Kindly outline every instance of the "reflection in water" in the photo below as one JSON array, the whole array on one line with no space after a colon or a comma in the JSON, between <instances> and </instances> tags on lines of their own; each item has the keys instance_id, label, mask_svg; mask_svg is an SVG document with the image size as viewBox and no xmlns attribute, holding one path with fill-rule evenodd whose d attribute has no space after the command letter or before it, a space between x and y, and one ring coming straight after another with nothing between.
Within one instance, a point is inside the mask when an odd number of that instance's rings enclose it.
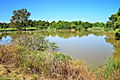
<instances>
[{"instance_id":1,"label":"reflection in water","mask_svg":"<svg viewBox=\"0 0 120 80\"><path fill-rule=\"evenodd\" d=\"M94 34L89 34L88 36L84 36L80 38L81 37L75 36L77 37L72 37L65 39L58 36L52 37L53 36L45 37L49 40L53 42L53 41L57 43L60 48L60 52L62 52L73 57L74 58L80 59L87 62L87 63L95 65L100 64L101 64L105 63L105 58L106 60L107 56L112 56L113 51L114 53L113 47L110 43L106 43L105 38L104 40L105 36L97 36L99 37L92 35Z\"/></svg>"},{"instance_id":2,"label":"reflection in water","mask_svg":"<svg viewBox=\"0 0 120 80\"><path fill-rule=\"evenodd\" d=\"M107 38L106 37L106 42L111 43L114 47L114 51L115 51L113 55L113 57L114 59L119 58L120 60L120 40L116 40L115 35L113 34L106 34Z\"/></svg>"},{"instance_id":3,"label":"reflection in water","mask_svg":"<svg viewBox=\"0 0 120 80\"><path fill-rule=\"evenodd\" d=\"M60 52L62 52L66 54L71 56L71 57L79 59L85 61L89 64L95 65L100 64L104 64L105 62L106 57L111 56L112 56L113 51L114 53L113 47L117 45L113 45L113 43L108 39L106 39L106 36L108 37L107 35L105 36L104 34L100 33L96 32L98 33L93 32L95 33L80 31L82 32L77 32L61 31L34 31L36 32L32 31L28 32L30 31L26 32L22 32L6 33L2 33L0 41L0 45L2 42L3 44L5 39L3 36L9 36L5 38L15 41L13 40L15 39L22 35L31 35L35 33L45 36L47 37L45 38L53 42L56 42L60 48ZM8 37L11 36L12 38ZM114 42L116 42L115 39ZM5 43L7 43L6 41Z\"/></svg>"},{"instance_id":4,"label":"reflection in water","mask_svg":"<svg viewBox=\"0 0 120 80\"><path fill-rule=\"evenodd\" d=\"M3 45L7 45L11 43L12 43L12 38L9 36L5 36L7 37L2 37L0 41L0 44Z\"/></svg>"}]
</instances>

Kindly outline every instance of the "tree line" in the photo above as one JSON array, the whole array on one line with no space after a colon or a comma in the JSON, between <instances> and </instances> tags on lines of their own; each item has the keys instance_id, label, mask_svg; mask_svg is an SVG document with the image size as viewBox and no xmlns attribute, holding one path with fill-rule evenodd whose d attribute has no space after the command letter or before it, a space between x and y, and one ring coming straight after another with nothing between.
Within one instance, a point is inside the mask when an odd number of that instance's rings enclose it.
<instances>
[{"instance_id":1,"label":"tree line","mask_svg":"<svg viewBox=\"0 0 120 80\"><path fill-rule=\"evenodd\" d=\"M120 7L118 11L116 14L111 15L111 17L109 17L109 21L108 21L105 23L101 22L97 22L93 23L80 21L71 21L73 22L65 21L57 21L59 22L53 21L51 22L39 20L38 21L34 20L30 20L29 18L31 14L31 13L26 10L28 9L14 10L13 12L13 16L11 18L10 23L0 23L0 28L17 28L17 30L22 30L23 28L26 29L26 27L34 27L40 30L45 29L49 29L47 30L52 29L61 30L65 29L63 30L72 30L70 29L79 30L83 30L81 29L87 30L89 28L94 28L92 27L96 28L97 27L107 29L111 29L115 30L119 28L120 28Z\"/></svg>"}]
</instances>

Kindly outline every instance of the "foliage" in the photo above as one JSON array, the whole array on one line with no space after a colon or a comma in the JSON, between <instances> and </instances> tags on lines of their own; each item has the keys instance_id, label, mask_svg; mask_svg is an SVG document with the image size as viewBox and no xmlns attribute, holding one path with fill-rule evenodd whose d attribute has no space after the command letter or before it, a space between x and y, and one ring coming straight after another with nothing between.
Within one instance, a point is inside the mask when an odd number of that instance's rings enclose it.
<instances>
[{"instance_id":1,"label":"foliage","mask_svg":"<svg viewBox=\"0 0 120 80\"><path fill-rule=\"evenodd\" d=\"M20 52L20 47L16 45L11 45L7 46L0 46L0 63L4 63L7 64L5 63L10 64L14 62L17 62L15 61L17 56Z\"/></svg>"},{"instance_id":2,"label":"foliage","mask_svg":"<svg viewBox=\"0 0 120 80\"><path fill-rule=\"evenodd\" d=\"M94 22L92 27L104 27L106 25L102 22L100 23L98 22L95 23Z\"/></svg>"},{"instance_id":3,"label":"foliage","mask_svg":"<svg viewBox=\"0 0 120 80\"><path fill-rule=\"evenodd\" d=\"M8 79L4 77L0 77L0 80L8 80Z\"/></svg>"},{"instance_id":4,"label":"foliage","mask_svg":"<svg viewBox=\"0 0 120 80\"><path fill-rule=\"evenodd\" d=\"M100 32L98 31L102 31L106 30L102 27L103 28L97 27L94 27L86 29L89 31L95 32L93 31Z\"/></svg>"},{"instance_id":5,"label":"foliage","mask_svg":"<svg viewBox=\"0 0 120 80\"><path fill-rule=\"evenodd\" d=\"M84 28L85 28L86 31L87 29L92 27L92 24L88 22L85 22Z\"/></svg>"},{"instance_id":6,"label":"foliage","mask_svg":"<svg viewBox=\"0 0 120 80\"><path fill-rule=\"evenodd\" d=\"M58 48L56 44L51 42L49 42L49 41L44 39L45 37L40 35L34 34L32 35L24 35L19 38L15 41L15 43L21 45L19 46L23 46L30 49L35 50L43 51L50 48L54 49Z\"/></svg>"},{"instance_id":7,"label":"foliage","mask_svg":"<svg viewBox=\"0 0 120 80\"><path fill-rule=\"evenodd\" d=\"M69 61L71 60L70 57L66 56L63 54L56 52L42 52L26 49L28 48L22 47L19 46L20 52L16 52L15 54L16 54L16 58L15 58L14 62L10 62L13 63L14 63L16 67L22 67L23 71L28 74L28 73L31 74L29 73L33 74L32 73L39 75L45 76L46 78L48 77L54 79L78 79L82 78L83 79L87 79L87 78L89 74L87 73L87 69L84 67L76 67L72 66L72 62L70 65ZM8 52L11 49L18 51L18 47L13 47L17 45L12 45L10 46L6 46L6 48L4 49L8 48ZM8 58L12 56L6 55L5 55L2 57L7 56ZM4 55L7 51L6 49L4 52ZM12 55L13 58L15 55ZM0 48L2 48L1 50L3 49L1 46ZM86 75L87 77L84 76ZM1 52L0 54L2 54ZM12 54L11 52L10 54ZM5 60L7 60L6 58ZM4 63L3 61L2 63ZM34 78L36 78L35 76ZM9 63L8 64L9 66Z\"/></svg>"},{"instance_id":8,"label":"foliage","mask_svg":"<svg viewBox=\"0 0 120 80\"><path fill-rule=\"evenodd\" d=\"M13 11L13 15L11 21L11 25L14 26L19 30L23 29L22 28L22 27L26 27L29 22L29 20L28 19L31 14L31 13L26 10L28 9L22 9L21 10L17 10L17 11L15 10Z\"/></svg>"},{"instance_id":9,"label":"foliage","mask_svg":"<svg viewBox=\"0 0 120 80\"><path fill-rule=\"evenodd\" d=\"M71 34L73 36L77 36L78 35L74 35L71 31L71 33L67 32L63 34L63 32L55 33L54 34L50 32L48 34L45 32L44 33L40 33L41 35L36 34L38 33L31 33L30 35L26 35L27 33L23 35L18 37L16 41L19 41L17 42L7 46L0 46L0 63L6 65L10 66L14 63L14 67L21 68L22 70L21 74L25 73L26 74L34 74L36 75L32 78L35 79L42 79L39 77L45 77L45 79L51 78L52 79L58 79L56 80L63 79L73 80L71 79L79 80L77 79L88 80L92 79L99 80L106 80L104 79L113 80L119 80L120 78L119 76L120 72L120 60L111 59L107 60L106 64L100 67L95 69L93 73L91 70L93 69L89 68L88 70L88 66L78 60L73 60L68 56L53 50L49 48L55 48L55 43L50 43L45 40L43 34L46 35L52 35L57 34L60 36L65 36L65 34L69 34L68 38ZM40 48L42 47L37 44L39 44L43 43L42 45L45 49L41 50L43 49L38 50L35 48L34 48L35 46ZM75 33L79 33L79 36L83 35L82 33L77 32ZM47 43L48 48L45 47L46 43ZM88 35L88 33L84 33L85 36L86 35ZM15 76L18 75L17 73ZM31 45L28 44L30 43Z\"/></svg>"},{"instance_id":10,"label":"foliage","mask_svg":"<svg viewBox=\"0 0 120 80\"><path fill-rule=\"evenodd\" d=\"M0 29L5 28L9 28L9 23L7 23L3 22L5 23L0 23Z\"/></svg>"},{"instance_id":11,"label":"foliage","mask_svg":"<svg viewBox=\"0 0 120 80\"><path fill-rule=\"evenodd\" d=\"M102 74L100 75L104 76L105 79L111 79L109 80L113 79L111 80L116 80L120 79L119 75L120 73L120 60L118 59L109 59L111 58L107 59L105 66L103 66L102 70L101 68L101 72Z\"/></svg>"},{"instance_id":12,"label":"foliage","mask_svg":"<svg viewBox=\"0 0 120 80\"><path fill-rule=\"evenodd\" d=\"M63 30L68 30L73 29L71 30L75 29L73 30L78 30L78 31L83 29L87 30L89 28L96 27L94 26L99 27L97 26L101 27L105 27L105 24L103 23L98 23L100 22L94 23L95 24L89 22L75 21L70 22L66 21L61 21L61 20L57 22L53 21L51 22L39 20L38 21L34 20L28 20L28 19L31 14L30 12L27 12L27 9L22 9L20 10L19 10L15 11L17 10L13 11L13 14L15 15L13 15L10 23L9 23L5 25L9 25L11 27L15 27L19 30L23 29L22 28L26 29L26 27L34 27L41 30L45 29L50 30L50 29L52 30L57 29L55 30L60 30L65 29ZM1 24L0 26L1 28ZM7 28L6 26L5 28Z\"/></svg>"},{"instance_id":13,"label":"foliage","mask_svg":"<svg viewBox=\"0 0 120 80\"><path fill-rule=\"evenodd\" d=\"M5 28L3 29L4 28L0 29L0 31L16 31L16 28Z\"/></svg>"},{"instance_id":14,"label":"foliage","mask_svg":"<svg viewBox=\"0 0 120 80\"><path fill-rule=\"evenodd\" d=\"M115 31L115 35L116 39L120 39L120 29L116 29Z\"/></svg>"},{"instance_id":15,"label":"foliage","mask_svg":"<svg viewBox=\"0 0 120 80\"><path fill-rule=\"evenodd\" d=\"M18 28L14 28L10 27L11 28L1 28L0 31L16 31L17 29ZM28 31L37 30L37 28L33 27L25 27L27 28L22 28L22 30Z\"/></svg>"},{"instance_id":16,"label":"foliage","mask_svg":"<svg viewBox=\"0 0 120 80\"><path fill-rule=\"evenodd\" d=\"M116 14L111 15L111 17L109 17L110 22L107 22L108 28L109 26L112 27L115 31L115 29L120 28L120 7L118 11Z\"/></svg>"},{"instance_id":17,"label":"foliage","mask_svg":"<svg viewBox=\"0 0 120 80\"><path fill-rule=\"evenodd\" d=\"M4 55L0 58L3 59L2 64L5 63L3 64L9 65L14 63L16 67L22 67L23 71L23 73L29 74L31 73L36 74L34 78L37 78L37 75L41 75L47 78L58 79L84 79L82 80L91 79L102 80L106 79L113 80L118 80L120 79L119 75L120 69L120 60L116 60L108 59L105 66L104 66L99 69L97 68L95 73L88 70L86 66L81 62L76 60L72 60L70 57L60 53L56 52L50 52L46 51L42 52L31 50L28 49L28 48L15 45L16 44L11 44L13 45L5 46L1 46L0 49L0 55ZM11 55L11 56L7 54L9 51L9 54L13 54L14 52L14 55ZM1 79L4 79L4 77L2 78L1 76ZM9 61L10 63L6 62ZM5 57L6 55L6 59ZM7 79L6 77L5 79ZM8 50L5 50L6 49ZM8 58L10 59L7 59ZM39 80L39 77L38 78Z\"/></svg>"},{"instance_id":18,"label":"foliage","mask_svg":"<svg viewBox=\"0 0 120 80\"><path fill-rule=\"evenodd\" d=\"M29 12L27 12L27 9L20 9L22 10L13 11L13 14L15 15L13 15L10 23L0 23L0 28L4 28L15 27L20 30L23 28L26 29L26 27L34 27L40 30L44 30L42 29L49 30L68 30L72 29L73 31L73 29L78 31L81 30L87 30L88 28L97 27L104 28L106 30L114 29L114 30L120 27L120 8L116 14L111 15L111 17L109 17L109 19L110 21L105 22L107 23L100 22L90 23L90 22L74 21L70 22L66 21L63 21L61 20L57 22L53 21L51 22L39 20L38 21L34 20L29 20L29 16L32 14ZM36 30L35 28L34 30Z\"/></svg>"}]
</instances>

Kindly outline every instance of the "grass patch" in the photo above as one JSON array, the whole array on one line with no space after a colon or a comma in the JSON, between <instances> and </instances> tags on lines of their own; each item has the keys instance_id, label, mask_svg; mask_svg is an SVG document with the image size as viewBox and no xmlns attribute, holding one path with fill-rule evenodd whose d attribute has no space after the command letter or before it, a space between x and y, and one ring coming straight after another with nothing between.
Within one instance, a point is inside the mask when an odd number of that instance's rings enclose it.
<instances>
[{"instance_id":1,"label":"grass patch","mask_svg":"<svg viewBox=\"0 0 120 80\"><path fill-rule=\"evenodd\" d=\"M104 28L98 27L94 27L86 29L89 31L96 32L100 31L104 31Z\"/></svg>"},{"instance_id":2,"label":"grass patch","mask_svg":"<svg viewBox=\"0 0 120 80\"><path fill-rule=\"evenodd\" d=\"M16 31L16 28L3 28L1 29L0 30L1 31Z\"/></svg>"},{"instance_id":3,"label":"grass patch","mask_svg":"<svg viewBox=\"0 0 120 80\"><path fill-rule=\"evenodd\" d=\"M13 65L17 68L22 68L22 70L21 74L28 74L32 75L35 74L39 77L41 76L47 79L47 78L56 79L67 79L71 80L73 79L77 80L80 79L84 80L88 79L88 80L92 79L99 80L103 80L107 79L112 80L119 80L120 78L119 73L120 75L120 60L114 60L108 59L106 63L107 64L98 68L94 69L94 71L92 71L92 68L90 68L85 64L82 62L78 60L73 60L68 56L61 53L56 52L52 52L46 51L47 50L40 52L42 51L34 51L25 47L18 46L15 44L11 44L13 45L5 46L0 47L0 63L6 65L10 65L15 64ZM16 73L15 76L17 75ZM33 77L36 78L38 77Z\"/></svg>"},{"instance_id":4,"label":"grass patch","mask_svg":"<svg viewBox=\"0 0 120 80\"><path fill-rule=\"evenodd\" d=\"M17 28L1 28L0 31L17 31ZM28 27L26 28L22 28L23 31L26 31L24 30L28 31L37 30L37 28L33 27Z\"/></svg>"},{"instance_id":5,"label":"grass patch","mask_svg":"<svg viewBox=\"0 0 120 80\"><path fill-rule=\"evenodd\" d=\"M2 77L0 77L0 79L6 79L6 78L11 80L18 79L22 79L26 78L23 76L19 76L20 74L23 75L30 75L28 76L32 78L30 79L37 79L35 80L46 79L67 80L106 80L119 80L120 78L120 60L118 59L108 59L106 62L106 64L100 67L94 69L90 67L86 64L85 63L78 60L73 60L68 56L58 52L54 50L55 46L55 43L52 43L44 39L44 36L41 36L37 34L32 34L30 35L24 35L16 39L15 43L11 44L12 45L4 46L5 45L0 46L0 64L3 65L7 65L7 66L4 72L2 68L3 73L1 73ZM15 69L21 69L19 70L13 74L14 70L13 70L9 67L11 67Z\"/></svg>"}]
</instances>

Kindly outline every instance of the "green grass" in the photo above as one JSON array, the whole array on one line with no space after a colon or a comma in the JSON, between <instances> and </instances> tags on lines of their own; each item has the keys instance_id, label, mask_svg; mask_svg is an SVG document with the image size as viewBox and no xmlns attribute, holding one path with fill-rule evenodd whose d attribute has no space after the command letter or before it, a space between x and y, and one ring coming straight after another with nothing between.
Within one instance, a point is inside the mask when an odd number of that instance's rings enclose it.
<instances>
[{"instance_id":1,"label":"green grass","mask_svg":"<svg viewBox=\"0 0 120 80\"><path fill-rule=\"evenodd\" d=\"M34 27L27 27L26 30L36 30L38 28ZM24 30L26 28L21 28Z\"/></svg>"},{"instance_id":2,"label":"green grass","mask_svg":"<svg viewBox=\"0 0 120 80\"><path fill-rule=\"evenodd\" d=\"M4 28L0 29L0 31L16 31L18 29L16 28ZM37 28L33 27L27 27L26 29L27 31L32 30L37 30ZM25 28L21 28L24 30L25 30Z\"/></svg>"},{"instance_id":3,"label":"green grass","mask_svg":"<svg viewBox=\"0 0 120 80\"><path fill-rule=\"evenodd\" d=\"M86 29L89 31L98 31L96 32L100 31L104 31L104 28L98 27L94 27Z\"/></svg>"},{"instance_id":4,"label":"green grass","mask_svg":"<svg viewBox=\"0 0 120 80\"><path fill-rule=\"evenodd\" d=\"M108 59L106 62L106 64L100 67L94 69L94 70L92 73L93 67L91 68L90 69L89 66L82 62L78 60L73 60L68 56L63 54L56 51L50 51L52 50L49 48L55 48L54 47L54 44L49 44L49 42L45 41L43 37L37 34L32 34L30 35L24 36L26 35L20 37L18 38L17 42L7 46L0 46L0 61L1 59L0 63L2 63L8 65L14 64L14 66L18 68L22 68L23 73L22 71L20 74L26 73L27 74L34 74L36 75L31 78L37 79L38 75L39 77L41 76L46 78L50 78L54 80L54 79L59 80L59 79L76 80L82 79L83 80L119 80L120 78L119 73L120 75L120 60L118 59ZM4 75L9 75L7 74L3 74L3 77L0 77L0 79L4 80ZM19 75L18 74L14 74L14 76L10 76L15 78ZM48 44L50 45L46 45L46 43ZM49 46L51 47L47 47L45 46ZM41 49L44 48L46 49ZM40 47L40 51L39 49ZM89 69L88 71L88 67ZM19 39L20 38L20 41ZM41 45L38 45L39 44Z\"/></svg>"},{"instance_id":5,"label":"green grass","mask_svg":"<svg viewBox=\"0 0 120 80\"><path fill-rule=\"evenodd\" d=\"M119 59L115 60L109 59L106 61L106 65L103 67L102 71L106 80L107 78L111 77L109 78L114 78L116 73L114 72L117 71L119 72L120 70L120 60Z\"/></svg>"},{"instance_id":6,"label":"green grass","mask_svg":"<svg viewBox=\"0 0 120 80\"><path fill-rule=\"evenodd\" d=\"M5 29L0 29L0 31L16 31L16 28L3 28Z\"/></svg>"},{"instance_id":7,"label":"green grass","mask_svg":"<svg viewBox=\"0 0 120 80\"><path fill-rule=\"evenodd\" d=\"M13 45L5 46L0 47L0 59L4 60L4 64L6 64L8 65L12 63L12 64L14 63L16 67L21 68L22 68L25 74L32 74L41 75L48 78L49 77L55 79L53 78L59 79L60 77L58 76L62 76L61 79L64 79L64 77L71 80L73 79L77 80L81 78L81 76L83 80L92 78L91 79L95 78L95 80L119 80L120 78L119 73L120 75L120 60L115 60L109 59L107 60L105 65L95 69L94 72L91 72L92 69L91 68L87 69L88 65L83 65L85 64L78 60L73 60L68 56L61 53L55 52L42 51L37 51L31 50L25 47L20 46L15 44L11 44ZM12 59L13 61L10 60ZM12 62L9 62L10 61ZM2 77L1 78L2 80Z\"/></svg>"}]
</instances>

